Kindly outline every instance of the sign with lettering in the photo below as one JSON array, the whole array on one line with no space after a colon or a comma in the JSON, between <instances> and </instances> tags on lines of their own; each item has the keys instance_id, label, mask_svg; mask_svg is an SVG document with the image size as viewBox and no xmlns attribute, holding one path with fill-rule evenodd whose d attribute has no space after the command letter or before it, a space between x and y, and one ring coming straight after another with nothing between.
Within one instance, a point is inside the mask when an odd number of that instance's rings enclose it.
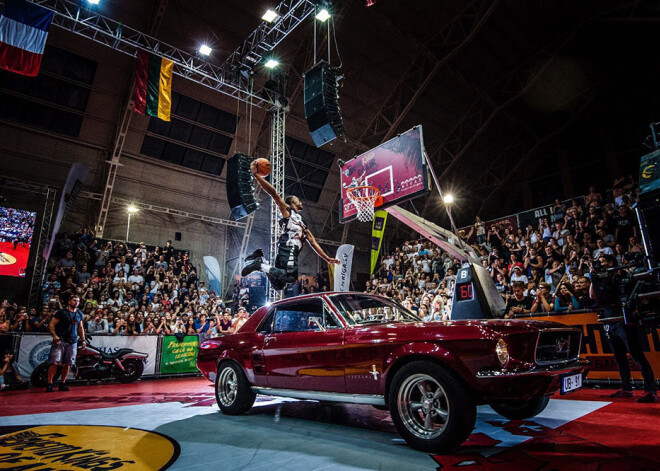
<instances>
[{"instance_id":1,"label":"sign with lettering","mask_svg":"<svg viewBox=\"0 0 660 471\"><path fill-rule=\"evenodd\" d=\"M184 373L197 372L196 361L199 340L197 336L184 336L183 341L179 341L176 336L164 336L162 342L162 347L160 369L160 374L177 373Z\"/></svg>"},{"instance_id":2,"label":"sign with lettering","mask_svg":"<svg viewBox=\"0 0 660 471\"><path fill-rule=\"evenodd\" d=\"M30 427L0 436L0 470L16 470L21 469L35 471L60 470L162 470L166 469L179 457L180 445L171 438L162 434L133 428L104 426L64 425L47 425Z\"/></svg>"}]
</instances>

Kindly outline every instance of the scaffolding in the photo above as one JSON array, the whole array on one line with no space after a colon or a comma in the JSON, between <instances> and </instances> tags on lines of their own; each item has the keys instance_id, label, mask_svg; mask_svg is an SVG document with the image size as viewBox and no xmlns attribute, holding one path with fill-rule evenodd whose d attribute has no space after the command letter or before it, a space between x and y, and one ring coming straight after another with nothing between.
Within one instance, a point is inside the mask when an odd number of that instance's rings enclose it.
<instances>
[{"instance_id":1,"label":"scaffolding","mask_svg":"<svg viewBox=\"0 0 660 471\"><path fill-rule=\"evenodd\" d=\"M284 100L276 100L276 104L271 111L271 183L279 196L284 194L285 174L285 157L286 153L285 132L285 122L288 106ZM279 226L280 210L274 200L270 201L270 252L269 257L270 263L274 264L276 259L279 234ZM268 282L268 298L269 302L273 302L281 298L281 292L272 288Z\"/></svg>"}]
</instances>

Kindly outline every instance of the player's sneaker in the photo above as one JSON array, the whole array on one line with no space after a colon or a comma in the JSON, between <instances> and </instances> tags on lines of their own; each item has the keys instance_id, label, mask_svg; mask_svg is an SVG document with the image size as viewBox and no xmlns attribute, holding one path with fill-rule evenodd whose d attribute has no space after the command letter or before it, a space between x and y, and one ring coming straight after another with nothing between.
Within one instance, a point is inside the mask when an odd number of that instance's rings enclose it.
<instances>
[{"instance_id":1,"label":"player's sneaker","mask_svg":"<svg viewBox=\"0 0 660 471\"><path fill-rule=\"evenodd\" d=\"M263 251L262 249L258 249L244 259L245 262L250 262L258 258L262 258L264 255Z\"/></svg>"},{"instance_id":2,"label":"player's sneaker","mask_svg":"<svg viewBox=\"0 0 660 471\"><path fill-rule=\"evenodd\" d=\"M609 395L610 398L628 398L633 397L633 391L629 391L621 389Z\"/></svg>"},{"instance_id":3,"label":"player's sneaker","mask_svg":"<svg viewBox=\"0 0 660 471\"><path fill-rule=\"evenodd\" d=\"M261 257L258 257L245 266L242 270L241 273L242 276L246 276L253 272L257 271L261 269L261 265L263 261Z\"/></svg>"},{"instance_id":4,"label":"player's sneaker","mask_svg":"<svg viewBox=\"0 0 660 471\"><path fill-rule=\"evenodd\" d=\"M655 403L658 399L658 395L654 392L647 392L636 400L639 403Z\"/></svg>"}]
</instances>

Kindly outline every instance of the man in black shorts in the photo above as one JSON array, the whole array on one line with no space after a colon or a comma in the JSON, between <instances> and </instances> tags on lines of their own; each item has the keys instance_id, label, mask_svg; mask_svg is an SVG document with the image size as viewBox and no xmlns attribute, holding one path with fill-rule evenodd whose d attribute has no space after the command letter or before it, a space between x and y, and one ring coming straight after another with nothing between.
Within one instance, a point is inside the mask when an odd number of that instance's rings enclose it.
<instances>
[{"instance_id":1,"label":"man in black shorts","mask_svg":"<svg viewBox=\"0 0 660 471\"><path fill-rule=\"evenodd\" d=\"M302 248L302 244L306 241L321 258L329 263L340 264L340 260L328 256L319 245L312 234L306 226L299 213L303 206L301 201L296 196L289 196L284 199L277 193L274 187L257 172L256 163L252 162L251 170L255 178L269 196L273 199L280 210L282 216L279 221L280 235L277 253L274 266L264 262L263 258L263 251L258 249L244 260L249 263L243 268L241 275L245 276L255 271L261 271L265 273L274 289L281 290L285 288L286 284L296 282L298 278L298 255Z\"/></svg>"},{"instance_id":2,"label":"man in black shorts","mask_svg":"<svg viewBox=\"0 0 660 471\"><path fill-rule=\"evenodd\" d=\"M68 387L65 383L71 365L75 364L77 348L78 335L82 340L82 348L86 346L84 329L83 324L83 314L78 308L80 300L77 295L73 295L68 300L67 307L60 310L54 315L49 324L49 330L53 338L49 357L48 384L45 392L53 392L53 381L56 374L58 365L62 365L61 376L61 383L59 387L59 391L69 391Z\"/></svg>"}]
</instances>

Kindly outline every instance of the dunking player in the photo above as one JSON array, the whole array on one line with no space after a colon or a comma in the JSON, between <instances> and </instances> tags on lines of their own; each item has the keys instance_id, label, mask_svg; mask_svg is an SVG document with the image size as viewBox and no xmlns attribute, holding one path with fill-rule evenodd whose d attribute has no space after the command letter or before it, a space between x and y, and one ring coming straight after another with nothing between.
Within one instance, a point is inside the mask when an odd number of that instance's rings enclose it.
<instances>
[{"instance_id":1,"label":"dunking player","mask_svg":"<svg viewBox=\"0 0 660 471\"><path fill-rule=\"evenodd\" d=\"M282 216L279 221L279 225L281 234L278 243L278 249L274 266L264 262L263 257L263 252L260 248L245 259L248 263L240 273L244 276L259 270L265 273L274 289L281 290L289 283L297 282L298 276L298 256L302 248L303 242L306 241L322 259L329 263L340 264L340 260L328 256L319 245L299 214L303 207L302 203L296 196L288 196L283 200L272 185L257 173L256 163L252 162L251 169L254 177L264 190L274 201L280 210Z\"/></svg>"}]
</instances>

